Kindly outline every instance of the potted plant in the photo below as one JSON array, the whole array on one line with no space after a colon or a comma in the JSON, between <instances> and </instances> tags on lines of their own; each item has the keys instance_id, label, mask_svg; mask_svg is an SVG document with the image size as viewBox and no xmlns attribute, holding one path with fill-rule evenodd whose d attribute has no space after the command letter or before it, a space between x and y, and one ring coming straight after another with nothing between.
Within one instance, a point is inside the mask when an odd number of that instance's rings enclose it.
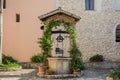
<instances>
[{"instance_id":1,"label":"potted plant","mask_svg":"<svg viewBox=\"0 0 120 80\"><path fill-rule=\"evenodd\" d=\"M36 55L32 56L31 61L35 63L41 63L41 66L38 66L38 73L40 74L44 74L45 72L45 68L43 59L43 55L41 54Z\"/></svg>"},{"instance_id":2,"label":"potted plant","mask_svg":"<svg viewBox=\"0 0 120 80\"><path fill-rule=\"evenodd\" d=\"M47 75L50 75L54 72L50 69L48 67L45 71L46 76Z\"/></svg>"},{"instance_id":3,"label":"potted plant","mask_svg":"<svg viewBox=\"0 0 120 80\"><path fill-rule=\"evenodd\" d=\"M43 55L41 54L36 54L38 55L34 55L31 57L31 61L35 63L42 63L43 61Z\"/></svg>"},{"instance_id":4,"label":"potted plant","mask_svg":"<svg viewBox=\"0 0 120 80\"><path fill-rule=\"evenodd\" d=\"M86 69L85 68L84 64L81 58L80 57L78 58L72 59L71 64L71 69L73 70L73 74L79 74L81 71L82 70Z\"/></svg>"},{"instance_id":5,"label":"potted plant","mask_svg":"<svg viewBox=\"0 0 120 80\"><path fill-rule=\"evenodd\" d=\"M81 53L82 54L80 50L78 48L76 44L74 43L71 47L70 51L69 52L72 59L73 57L73 59L77 57L81 57Z\"/></svg>"},{"instance_id":6,"label":"potted plant","mask_svg":"<svg viewBox=\"0 0 120 80\"><path fill-rule=\"evenodd\" d=\"M80 50L78 48L76 44L76 43L73 42L73 46L72 44L71 48L69 52L70 52L70 55L72 59L70 66L73 73L74 74L79 74L81 71L82 70L86 69L85 68L84 62L83 61L81 57L81 53L82 54Z\"/></svg>"},{"instance_id":7,"label":"potted plant","mask_svg":"<svg viewBox=\"0 0 120 80\"><path fill-rule=\"evenodd\" d=\"M102 55L97 54L93 56L88 60L91 62L102 62L104 59Z\"/></svg>"},{"instance_id":8,"label":"potted plant","mask_svg":"<svg viewBox=\"0 0 120 80\"><path fill-rule=\"evenodd\" d=\"M114 71L110 72L106 79L107 80L120 80L120 71Z\"/></svg>"},{"instance_id":9,"label":"potted plant","mask_svg":"<svg viewBox=\"0 0 120 80\"><path fill-rule=\"evenodd\" d=\"M38 41L39 45L39 46L42 50L42 60L43 66L40 66L39 68L39 72L42 71L44 71L45 74L45 69L47 65L48 67L48 63L47 58L51 56L50 53L50 51L53 49L51 48L52 44L51 46L52 42L50 36L50 32L47 32L50 30L46 31L45 30L43 37L38 39L40 40ZM44 70L41 69L45 68L44 69Z\"/></svg>"}]
</instances>

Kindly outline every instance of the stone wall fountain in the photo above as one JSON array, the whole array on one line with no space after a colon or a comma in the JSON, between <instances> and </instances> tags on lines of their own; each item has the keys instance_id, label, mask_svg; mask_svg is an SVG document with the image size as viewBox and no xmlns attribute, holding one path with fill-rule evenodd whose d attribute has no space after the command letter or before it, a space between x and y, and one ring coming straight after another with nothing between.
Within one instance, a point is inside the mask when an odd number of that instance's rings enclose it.
<instances>
[{"instance_id":1,"label":"stone wall fountain","mask_svg":"<svg viewBox=\"0 0 120 80\"><path fill-rule=\"evenodd\" d=\"M70 48L70 42L69 35L65 30L63 25L59 26L57 26L53 28L51 34L52 32L51 38L53 42L53 46L52 49L53 49L51 53L52 55L52 57L50 58L48 58L48 64L51 70L55 72L57 74L66 74L70 73L70 70L69 65L71 61L72 58L70 58L69 52L68 52Z\"/></svg>"},{"instance_id":2,"label":"stone wall fountain","mask_svg":"<svg viewBox=\"0 0 120 80\"><path fill-rule=\"evenodd\" d=\"M51 70L55 72L54 73L58 75L63 74L61 75L65 74L63 75L67 74L70 74L70 69L69 65L71 62L72 58L70 56L69 52L68 52L71 46L71 42L70 35L65 29L65 27L62 23L66 23L67 25L67 23L71 25L75 25L78 20L79 22L80 17L77 16L69 12L62 10L64 9L59 8L55 10L41 16L39 16L39 19L46 25L48 25L50 22L55 21L60 22L61 24L59 26L55 26L51 29L50 33L51 31L51 38L52 44L51 57L49 57L47 58L48 62L48 65Z\"/></svg>"}]
</instances>

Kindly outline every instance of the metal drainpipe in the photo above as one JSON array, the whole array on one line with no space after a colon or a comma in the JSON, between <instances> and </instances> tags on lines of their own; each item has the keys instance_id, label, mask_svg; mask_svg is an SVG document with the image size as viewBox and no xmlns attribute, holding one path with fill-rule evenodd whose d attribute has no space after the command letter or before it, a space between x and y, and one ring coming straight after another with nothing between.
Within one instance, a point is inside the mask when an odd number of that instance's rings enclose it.
<instances>
[{"instance_id":1,"label":"metal drainpipe","mask_svg":"<svg viewBox=\"0 0 120 80\"><path fill-rule=\"evenodd\" d=\"M3 37L3 0L1 0L1 4L0 9L1 9L0 16L0 29L1 27L0 31L1 29L0 34L0 40L1 38L0 42L1 40L0 45L0 63L2 63L2 49Z\"/></svg>"}]
</instances>

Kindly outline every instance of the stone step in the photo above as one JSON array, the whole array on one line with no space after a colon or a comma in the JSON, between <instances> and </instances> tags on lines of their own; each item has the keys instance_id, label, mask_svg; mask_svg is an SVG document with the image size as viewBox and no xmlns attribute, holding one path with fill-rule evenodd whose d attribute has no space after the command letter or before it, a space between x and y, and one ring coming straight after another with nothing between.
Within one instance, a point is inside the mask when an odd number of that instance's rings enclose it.
<instances>
[{"instance_id":1,"label":"stone step","mask_svg":"<svg viewBox=\"0 0 120 80\"><path fill-rule=\"evenodd\" d=\"M104 61L102 62L87 62L86 64L86 68L100 69L120 69L120 62L116 62L108 61Z\"/></svg>"},{"instance_id":2,"label":"stone step","mask_svg":"<svg viewBox=\"0 0 120 80\"><path fill-rule=\"evenodd\" d=\"M23 63L19 63L22 67L24 69L38 69L39 66L44 65L42 63L38 63L26 62L21 62Z\"/></svg>"},{"instance_id":3,"label":"stone step","mask_svg":"<svg viewBox=\"0 0 120 80\"><path fill-rule=\"evenodd\" d=\"M10 71L4 72L0 72L0 77L20 77L23 76L21 77L32 76L36 76L37 72L38 72L37 69L21 69L23 70L15 71Z\"/></svg>"}]
</instances>

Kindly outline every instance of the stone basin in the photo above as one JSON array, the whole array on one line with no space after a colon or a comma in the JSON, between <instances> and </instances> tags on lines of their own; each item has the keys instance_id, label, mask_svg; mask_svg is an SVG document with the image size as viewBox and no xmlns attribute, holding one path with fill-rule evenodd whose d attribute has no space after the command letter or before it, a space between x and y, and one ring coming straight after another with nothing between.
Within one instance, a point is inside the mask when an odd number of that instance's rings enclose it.
<instances>
[{"instance_id":1,"label":"stone basin","mask_svg":"<svg viewBox=\"0 0 120 80\"><path fill-rule=\"evenodd\" d=\"M47 58L48 60L48 65L51 70L55 72L55 74L69 74L70 73L70 69L69 65L71 62L72 58L62 57L50 57L52 58Z\"/></svg>"}]
</instances>

